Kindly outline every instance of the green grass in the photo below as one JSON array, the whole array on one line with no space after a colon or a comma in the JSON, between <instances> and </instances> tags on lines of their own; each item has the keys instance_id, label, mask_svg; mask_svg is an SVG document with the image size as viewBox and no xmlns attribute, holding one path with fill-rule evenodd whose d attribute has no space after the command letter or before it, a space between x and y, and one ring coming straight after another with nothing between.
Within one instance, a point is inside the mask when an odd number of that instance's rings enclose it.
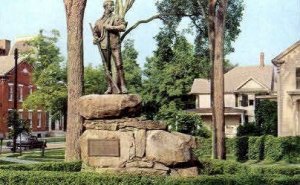
<instances>
[{"instance_id":1,"label":"green grass","mask_svg":"<svg viewBox=\"0 0 300 185\"><path fill-rule=\"evenodd\" d=\"M243 163L244 165L257 166L293 166L300 167L300 164L288 163L287 161L283 160L275 162L273 161L264 160L262 161L248 160L247 162Z\"/></svg>"},{"instance_id":2,"label":"green grass","mask_svg":"<svg viewBox=\"0 0 300 185\"><path fill-rule=\"evenodd\" d=\"M48 138L42 138L44 139L48 142L46 143L60 142L65 142L66 138L64 137L50 137Z\"/></svg>"},{"instance_id":3,"label":"green grass","mask_svg":"<svg viewBox=\"0 0 300 185\"><path fill-rule=\"evenodd\" d=\"M23 152L21 156L20 155L19 153L13 153L15 154L10 153L8 154L4 154L1 156L7 157L18 158L18 159L34 161L49 162L59 162L64 161L64 149L53 149L45 150L45 153L43 157L40 155L42 154L41 150L37 149L37 150Z\"/></svg>"},{"instance_id":4,"label":"green grass","mask_svg":"<svg viewBox=\"0 0 300 185\"><path fill-rule=\"evenodd\" d=\"M0 165L6 165L15 164L17 163L6 161L0 160Z\"/></svg>"}]
</instances>

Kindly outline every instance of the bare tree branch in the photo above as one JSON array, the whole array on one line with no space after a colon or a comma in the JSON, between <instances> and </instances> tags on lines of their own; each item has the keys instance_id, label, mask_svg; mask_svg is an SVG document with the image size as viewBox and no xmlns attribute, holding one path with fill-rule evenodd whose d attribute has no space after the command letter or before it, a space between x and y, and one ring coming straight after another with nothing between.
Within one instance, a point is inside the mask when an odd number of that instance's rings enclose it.
<instances>
[{"instance_id":1,"label":"bare tree branch","mask_svg":"<svg viewBox=\"0 0 300 185\"><path fill-rule=\"evenodd\" d=\"M138 21L132 26L123 33L121 37L121 43L127 35L133 30L139 26L141 24L149 23L150 22L156 19L160 19L163 20L163 17L166 16L178 16L187 17L192 16L194 15L186 14L170 13L164 13L162 14L158 14L153 16L149 18L144 20L140 20Z\"/></svg>"}]
</instances>

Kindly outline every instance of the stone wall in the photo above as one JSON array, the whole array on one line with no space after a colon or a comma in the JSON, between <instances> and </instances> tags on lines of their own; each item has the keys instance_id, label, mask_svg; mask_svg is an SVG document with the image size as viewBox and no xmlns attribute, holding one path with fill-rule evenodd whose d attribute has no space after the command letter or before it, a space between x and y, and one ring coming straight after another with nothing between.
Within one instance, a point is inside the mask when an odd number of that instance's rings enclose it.
<instances>
[{"instance_id":1,"label":"stone wall","mask_svg":"<svg viewBox=\"0 0 300 185\"><path fill-rule=\"evenodd\" d=\"M80 138L81 154L84 166L84 170L102 172L120 172L159 175L168 175L193 176L198 175L198 170L196 166L197 161L193 154L192 149L196 147L195 137L180 133L167 131L166 125L160 122L140 119L136 117L130 118L126 117L123 110L112 110L122 108L122 109L129 110L124 103L111 106L108 105L123 101L119 100L130 99L136 103L129 102L128 104L135 109L140 106L134 105L140 103L137 98L128 98L129 95L122 95L127 97L121 95L117 95L118 100L114 101L106 101L108 99L113 99L113 95L93 95L88 97L84 97L80 100L81 104L87 104L86 99L89 102L88 107L96 107L104 113L105 117L99 114L100 111L93 109L89 111L83 107L80 108L84 113L83 115L87 115L84 124L85 130L83 134ZM111 111L104 110L107 105ZM130 109L130 115L134 115L132 109ZM98 117L98 119L86 119L93 118ZM113 112L118 114L110 114ZM103 107L102 103L106 104ZM123 112L122 115L118 113ZM105 101L102 101L103 97ZM89 112L95 112L92 114Z\"/></svg>"}]
</instances>

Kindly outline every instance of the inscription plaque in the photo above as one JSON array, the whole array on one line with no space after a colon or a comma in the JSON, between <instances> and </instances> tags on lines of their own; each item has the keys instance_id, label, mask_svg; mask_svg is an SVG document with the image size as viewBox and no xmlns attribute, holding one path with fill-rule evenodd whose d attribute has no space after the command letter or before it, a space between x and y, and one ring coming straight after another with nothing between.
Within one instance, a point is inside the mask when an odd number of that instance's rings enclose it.
<instances>
[{"instance_id":1,"label":"inscription plaque","mask_svg":"<svg viewBox=\"0 0 300 185\"><path fill-rule=\"evenodd\" d=\"M93 157L119 157L120 155L120 150L119 139L89 139L88 142L88 156Z\"/></svg>"}]
</instances>

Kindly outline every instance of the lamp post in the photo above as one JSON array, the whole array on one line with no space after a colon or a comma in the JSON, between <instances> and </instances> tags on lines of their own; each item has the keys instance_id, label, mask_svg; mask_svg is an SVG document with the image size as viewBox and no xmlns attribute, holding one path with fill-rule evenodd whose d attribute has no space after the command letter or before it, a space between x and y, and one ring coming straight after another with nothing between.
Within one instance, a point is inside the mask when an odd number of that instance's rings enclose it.
<instances>
[{"instance_id":1,"label":"lamp post","mask_svg":"<svg viewBox=\"0 0 300 185\"><path fill-rule=\"evenodd\" d=\"M17 111L17 90L18 86L17 82L18 76L17 64L18 60L18 50L17 47L14 51L15 68L14 81L14 110Z\"/></svg>"},{"instance_id":2,"label":"lamp post","mask_svg":"<svg viewBox=\"0 0 300 185\"><path fill-rule=\"evenodd\" d=\"M13 152L16 152L16 141L17 137L15 136L15 132L17 123L15 122L19 121L16 119L18 118L17 113L17 108L18 104L17 99L17 94L18 82L17 84L18 76L17 64L18 60L18 50L17 47L14 51L15 68L14 73L14 103L13 107L14 111L13 126L13 133L14 131L13 140Z\"/></svg>"}]
</instances>

